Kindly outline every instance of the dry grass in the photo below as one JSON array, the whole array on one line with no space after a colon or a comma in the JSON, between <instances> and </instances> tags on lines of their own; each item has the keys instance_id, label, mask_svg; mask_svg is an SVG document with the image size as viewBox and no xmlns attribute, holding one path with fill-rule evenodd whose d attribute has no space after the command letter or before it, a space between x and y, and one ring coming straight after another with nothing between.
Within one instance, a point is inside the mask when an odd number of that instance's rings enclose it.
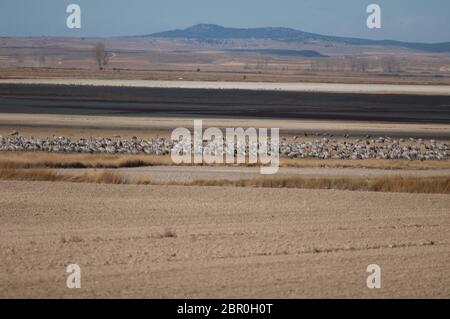
<instances>
[{"instance_id":1,"label":"dry grass","mask_svg":"<svg viewBox=\"0 0 450 319\"><path fill-rule=\"evenodd\" d=\"M170 156L142 155L120 155L98 154L61 153L31 152L5 152L0 154L0 169L58 168L111 168L132 167L162 165L168 165L172 163Z\"/></svg>"},{"instance_id":2,"label":"dry grass","mask_svg":"<svg viewBox=\"0 0 450 319\"><path fill-rule=\"evenodd\" d=\"M423 169L446 169L450 168L450 160L431 160L420 162L422 161L394 160L386 160L372 159L358 160L346 159L342 160L336 159L329 159L325 160L310 158L293 158L293 159L282 157L280 160L280 166L285 167L314 168L312 167L341 168L346 168L389 169L395 170L398 169L425 170Z\"/></svg>"},{"instance_id":3,"label":"dry grass","mask_svg":"<svg viewBox=\"0 0 450 319\"><path fill-rule=\"evenodd\" d=\"M63 235L60 239L60 241L62 244L71 243L76 243L83 242L83 238L81 236L77 235L73 235L67 238L64 236Z\"/></svg>"},{"instance_id":4,"label":"dry grass","mask_svg":"<svg viewBox=\"0 0 450 319\"><path fill-rule=\"evenodd\" d=\"M170 155L159 156L155 155L121 155L99 154L59 153L35 152L0 152L0 169L42 168L116 168L145 166L166 165L175 165L172 161ZM280 166L285 167L318 167L341 168L368 168L391 169L441 169L450 168L450 160L432 161L384 160L371 159L365 160L324 160L307 158L303 159L291 159L283 157L280 160ZM255 164L241 164L248 166L255 166ZM222 166L226 164L211 164L218 166Z\"/></svg>"},{"instance_id":5,"label":"dry grass","mask_svg":"<svg viewBox=\"0 0 450 319\"><path fill-rule=\"evenodd\" d=\"M166 229L161 235L160 233L160 238L176 238L177 236L176 232L170 229Z\"/></svg>"},{"instance_id":6,"label":"dry grass","mask_svg":"<svg viewBox=\"0 0 450 319\"><path fill-rule=\"evenodd\" d=\"M202 186L222 186L245 187L288 188L327 189L349 190L356 191L396 192L417 193L433 193L450 194L450 176L424 177L383 176L366 178L362 177L261 177L250 179L243 179L234 181L221 179L222 180L197 180L190 182L154 182L147 178L130 178L113 172L102 170L93 174L72 175L55 173L54 171L43 169L0 169L0 180L42 181L111 184L165 185Z\"/></svg>"},{"instance_id":7,"label":"dry grass","mask_svg":"<svg viewBox=\"0 0 450 319\"><path fill-rule=\"evenodd\" d=\"M295 188L356 190L388 192L429 193L450 193L450 177L414 177L386 176L366 178L360 177L262 177L235 181L225 180L198 180L186 183L181 182L157 183L148 179L138 178L131 178L109 171L101 170L92 174L72 175L54 172L49 168L97 168L106 169L126 167L161 165L173 165L170 156L142 155L75 154L66 154L38 152L8 153L10 152L0 153L0 180L53 181L87 183L126 184L156 184L214 186L256 187ZM423 162L415 161L389 160L328 160L306 159L292 159L282 158L280 166L301 167L361 168L404 169L427 169L450 168L450 161L427 161Z\"/></svg>"},{"instance_id":8,"label":"dry grass","mask_svg":"<svg viewBox=\"0 0 450 319\"><path fill-rule=\"evenodd\" d=\"M413 177L391 176L382 176L369 178L359 177L319 177L315 178L303 177L263 177L251 179L244 179L235 181L225 180L197 180L184 185L214 186L256 187L281 188L295 188L318 189L331 189L359 191L394 192L417 193L433 193L450 194L450 176L436 177Z\"/></svg>"},{"instance_id":9,"label":"dry grass","mask_svg":"<svg viewBox=\"0 0 450 319\"><path fill-rule=\"evenodd\" d=\"M0 169L0 180L11 180L34 181L70 182L81 183L119 184L149 184L152 182L148 179L140 178L128 178L118 174L102 170L93 174L72 175L56 173L50 170L40 169Z\"/></svg>"}]
</instances>

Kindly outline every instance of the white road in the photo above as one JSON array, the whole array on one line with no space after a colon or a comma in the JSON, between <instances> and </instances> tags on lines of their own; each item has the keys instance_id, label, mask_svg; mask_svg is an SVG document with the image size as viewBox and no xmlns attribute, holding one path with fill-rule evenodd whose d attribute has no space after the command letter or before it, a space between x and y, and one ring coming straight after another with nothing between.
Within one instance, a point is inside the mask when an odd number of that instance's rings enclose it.
<instances>
[{"instance_id":1,"label":"white road","mask_svg":"<svg viewBox=\"0 0 450 319\"><path fill-rule=\"evenodd\" d=\"M66 85L105 86L134 87L163 88L207 89L231 89L254 90L271 90L282 91L305 92L355 93L378 94L408 94L431 95L450 95L450 86L440 85L403 85L381 84L352 84L330 83L288 83L266 82L234 82L212 81L171 81L139 80L111 80L89 79L0 79L0 84L43 84Z\"/></svg>"}]
</instances>

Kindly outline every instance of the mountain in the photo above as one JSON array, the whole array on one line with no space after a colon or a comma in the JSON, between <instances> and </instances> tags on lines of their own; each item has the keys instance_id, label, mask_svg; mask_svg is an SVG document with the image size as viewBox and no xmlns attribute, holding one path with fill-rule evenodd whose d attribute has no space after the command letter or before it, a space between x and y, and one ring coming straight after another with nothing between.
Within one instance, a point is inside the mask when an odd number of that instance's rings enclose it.
<instances>
[{"instance_id":1,"label":"mountain","mask_svg":"<svg viewBox=\"0 0 450 319\"><path fill-rule=\"evenodd\" d=\"M317 41L333 42L351 45L366 45L389 46L394 46L429 52L450 52L450 42L436 43L424 43L404 42L392 40L373 40L347 37L329 36L301 31L290 28L276 27L252 28L230 28L212 24L198 24L187 28L161 32L143 36L146 37L171 38L178 38L195 39L205 41L224 39L268 39L286 42L294 42Z\"/></svg>"},{"instance_id":2,"label":"mountain","mask_svg":"<svg viewBox=\"0 0 450 319\"><path fill-rule=\"evenodd\" d=\"M314 35L314 34L287 28L278 27L278 28L269 27L263 28L228 28L212 24L198 24L185 29L168 31L151 34L150 37L179 38L191 38L207 40L210 39L231 39L235 38L246 39L250 38L261 39L291 40L304 40L311 39Z\"/></svg>"}]
</instances>

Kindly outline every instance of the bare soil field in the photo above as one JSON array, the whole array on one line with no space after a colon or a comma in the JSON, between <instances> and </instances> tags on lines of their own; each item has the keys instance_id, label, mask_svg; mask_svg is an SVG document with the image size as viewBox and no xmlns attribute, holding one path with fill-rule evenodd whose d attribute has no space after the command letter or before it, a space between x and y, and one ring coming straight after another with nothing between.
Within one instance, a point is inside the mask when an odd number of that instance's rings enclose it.
<instances>
[{"instance_id":1,"label":"bare soil field","mask_svg":"<svg viewBox=\"0 0 450 319\"><path fill-rule=\"evenodd\" d=\"M449 297L450 234L449 195L404 194L318 190L166 186L75 184L68 183L0 181L0 297L78 298L83 297L167 297L172 298L219 297L240 298L361 297L365 298L384 297ZM66 289L66 265L77 262L82 268L82 289ZM380 264L382 271L382 289L366 288L366 267L373 263Z\"/></svg>"},{"instance_id":2,"label":"bare soil field","mask_svg":"<svg viewBox=\"0 0 450 319\"><path fill-rule=\"evenodd\" d=\"M174 70L121 69L107 69L100 72L94 66L90 69L80 69L75 66L55 68L35 67L15 67L0 68L0 79L8 80L13 79L65 79L69 73L74 79L127 80L164 81L210 81L253 82L312 83L387 84L426 85L450 85L450 75L444 76L434 76L427 74L418 74L414 75L402 74L402 76L385 74L377 75L344 73L340 72L320 72L307 74L303 73L281 72L264 72L256 70L235 70L230 72L230 65L225 65L218 70L214 68L208 71L197 72L197 68L211 68L207 63L200 65L182 65Z\"/></svg>"},{"instance_id":3,"label":"bare soil field","mask_svg":"<svg viewBox=\"0 0 450 319\"><path fill-rule=\"evenodd\" d=\"M245 70L230 72L229 66L225 66L218 70L214 69L206 72L197 72L198 66L194 65L188 65L178 70L171 70L115 69L107 69L100 72L94 68L90 69L68 68L38 68L34 67L16 68L0 68L1 72L0 79L7 80L25 79L29 80L40 79L46 80L65 79L69 73L73 79L123 80L166 81L205 81L214 82L218 81L237 82L264 82L269 83L273 82L288 83L336 83L359 84L389 84L393 85L397 84L412 85L450 85L450 74L446 76L433 76L428 74L410 75L388 75L384 74L380 75L356 74L344 74L340 72L320 72L308 74L298 74L251 71L249 72ZM199 66L205 68L205 65Z\"/></svg>"},{"instance_id":4,"label":"bare soil field","mask_svg":"<svg viewBox=\"0 0 450 319\"><path fill-rule=\"evenodd\" d=\"M69 73L73 79L126 80L165 81L211 81L252 82L313 83L386 84L425 85L450 85L450 74L443 76L434 76L426 73L418 74L377 74L330 72L326 71L305 73L301 72L271 71L247 70L243 69L244 63L240 63L238 70L230 70L230 64L218 68L207 64L185 64L177 65L172 69L160 70L130 69L126 67L122 69L107 69L100 71L93 66L87 69L81 69L76 66L51 68L41 67L10 67L0 68L0 79L8 80L13 79L41 79L45 80L52 79L65 79ZM203 72L197 72L198 68L202 68ZM443 66L447 70L449 66ZM168 68L165 64L163 67Z\"/></svg>"}]
</instances>

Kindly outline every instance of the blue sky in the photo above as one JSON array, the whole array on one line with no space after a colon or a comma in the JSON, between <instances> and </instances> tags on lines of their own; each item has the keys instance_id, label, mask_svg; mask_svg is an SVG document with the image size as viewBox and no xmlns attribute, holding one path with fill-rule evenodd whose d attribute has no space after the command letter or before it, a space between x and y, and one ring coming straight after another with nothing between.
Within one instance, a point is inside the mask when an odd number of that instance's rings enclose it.
<instances>
[{"instance_id":1,"label":"blue sky","mask_svg":"<svg viewBox=\"0 0 450 319\"><path fill-rule=\"evenodd\" d=\"M106 36L139 35L179 28L184 28L197 23L213 23L233 27L250 27L279 26L290 27L305 31L331 35L359 37L374 39L389 39L422 42L439 42L450 41L450 0L269 0L86 0L0 0L0 36ZM80 4L82 11L82 28L78 30L71 30L66 27L66 6L72 3ZM367 17L366 8L369 3L378 3L382 9L382 28L377 30L367 28L365 22Z\"/></svg>"}]
</instances>

